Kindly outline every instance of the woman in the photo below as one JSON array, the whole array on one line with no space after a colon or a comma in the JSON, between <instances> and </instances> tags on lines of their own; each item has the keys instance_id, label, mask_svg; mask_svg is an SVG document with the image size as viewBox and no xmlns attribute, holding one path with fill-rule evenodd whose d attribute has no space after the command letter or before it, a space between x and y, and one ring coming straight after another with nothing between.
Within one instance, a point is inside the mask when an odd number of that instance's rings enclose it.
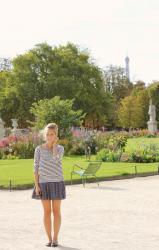
<instances>
[{"instance_id":1,"label":"woman","mask_svg":"<svg viewBox=\"0 0 159 250\"><path fill-rule=\"evenodd\" d=\"M58 126L54 123L49 123L44 129L44 133L45 143L36 147L34 155L34 172L35 184L32 196L33 199L41 199L44 211L44 224L45 228L49 241L46 246L52 247L51 246L55 247L58 246L58 234L60 229L61 221L61 211L60 213L61 200L66 198L66 193L61 161L64 153L64 147L57 144L58 136L57 138L58 132ZM52 224L51 217L51 212L53 212L54 221ZM53 238L51 230L53 224L54 233Z\"/></svg>"}]
</instances>

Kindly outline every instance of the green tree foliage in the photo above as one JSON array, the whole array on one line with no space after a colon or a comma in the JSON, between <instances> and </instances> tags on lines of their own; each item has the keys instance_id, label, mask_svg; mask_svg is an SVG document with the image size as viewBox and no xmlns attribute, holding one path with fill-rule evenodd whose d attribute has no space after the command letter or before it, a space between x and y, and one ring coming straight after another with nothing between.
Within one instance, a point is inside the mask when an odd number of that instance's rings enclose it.
<instances>
[{"instance_id":1,"label":"green tree foliage","mask_svg":"<svg viewBox=\"0 0 159 250\"><path fill-rule=\"evenodd\" d=\"M0 116L2 117L6 124L4 125L9 126L11 125L11 123L10 119L14 118L18 118L18 114L16 112L19 106L19 102L17 96L17 92L15 87L12 81L11 72L12 71L6 71L2 70L1 72L0 70Z\"/></svg>"},{"instance_id":2,"label":"green tree foliage","mask_svg":"<svg viewBox=\"0 0 159 250\"><path fill-rule=\"evenodd\" d=\"M120 100L127 96L129 96L132 90L133 86L133 85L126 76L124 68L112 65L109 65L104 72L104 79L106 92L110 93L112 97L112 103L113 103L111 112L111 116L109 116L109 123L111 127L117 127L118 125L118 112L119 104Z\"/></svg>"},{"instance_id":3,"label":"green tree foliage","mask_svg":"<svg viewBox=\"0 0 159 250\"><path fill-rule=\"evenodd\" d=\"M149 107L149 95L147 87L146 89L146 84L142 81L137 81L135 85L134 83L132 94L131 92L131 95L134 96L138 97L138 103L142 109L143 117L143 121L142 119L140 126L138 127L143 128L147 128L147 123L149 119L148 111Z\"/></svg>"},{"instance_id":4,"label":"green tree foliage","mask_svg":"<svg viewBox=\"0 0 159 250\"><path fill-rule=\"evenodd\" d=\"M37 103L41 100L50 99L58 95L63 100L74 100L72 106L73 110L82 110L86 114L83 120L83 125L89 125L97 128L104 125L108 127L113 128L120 126L127 127L134 127L147 128L149 100L151 97L156 106L157 112L157 119L159 122L159 82L153 82L147 87L144 82L140 81L133 85L126 76L123 68L111 65L106 68L104 72L96 65L92 61L88 50L82 50L76 45L69 43L65 46L52 47L45 43L37 45L32 49L25 53L16 57L11 61L8 59L0 59L0 114L7 127L11 125L10 119L14 118L18 118L18 123L20 127L25 127L35 121L35 115L29 110L33 103ZM131 121L128 120L131 116Z\"/></svg>"},{"instance_id":5,"label":"green tree foliage","mask_svg":"<svg viewBox=\"0 0 159 250\"><path fill-rule=\"evenodd\" d=\"M20 126L26 126L26 120L33 121L34 119L33 115L30 111L30 108L33 103L43 99L49 99L55 96L59 96L63 99L74 99L74 103L73 105L74 109L81 109L86 113L86 117L103 123L107 121L110 114L111 102L111 95L105 91L102 74L101 70L95 64L91 62L89 53L86 50L82 51L76 46L70 43L65 46L61 46L52 48L49 44L44 43L36 46L34 48L22 55L17 56L13 61L13 67L11 73L11 82L15 89L10 89L10 94L11 102L13 107L12 112L12 116L19 118ZM11 119L10 112L10 108L8 113L9 119ZM0 111L4 108L1 104ZM16 107L18 102L18 108Z\"/></svg>"},{"instance_id":6,"label":"green tree foliage","mask_svg":"<svg viewBox=\"0 0 159 250\"><path fill-rule=\"evenodd\" d=\"M121 127L129 129L134 128L138 128L144 126L143 115L143 110L141 104L140 97L136 96L129 96L122 99L120 107L118 111L118 116L119 124Z\"/></svg>"},{"instance_id":7,"label":"green tree foliage","mask_svg":"<svg viewBox=\"0 0 159 250\"><path fill-rule=\"evenodd\" d=\"M141 91L146 89L146 86L144 82L139 80L139 81L136 82L133 86L132 95L138 95L140 92Z\"/></svg>"},{"instance_id":8,"label":"green tree foliage","mask_svg":"<svg viewBox=\"0 0 159 250\"><path fill-rule=\"evenodd\" d=\"M60 138L64 138L69 135L70 131L70 128L74 125L81 125L82 119L83 119L85 115L82 110L73 110L73 104L74 100L61 100L59 96L53 97L55 98L41 100L36 103L33 103L32 107L31 108L31 112L36 118L35 127L41 129L47 124L53 121L57 123L59 127L59 132Z\"/></svg>"},{"instance_id":9,"label":"green tree foliage","mask_svg":"<svg viewBox=\"0 0 159 250\"><path fill-rule=\"evenodd\" d=\"M113 96L117 102L121 99L129 95L130 95L131 92L133 88L133 86L132 84L126 76L125 74L125 70L121 67L113 66L115 65L109 65L104 72L105 84L106 90L110 92Z\"/></svg>"}]
</instances>

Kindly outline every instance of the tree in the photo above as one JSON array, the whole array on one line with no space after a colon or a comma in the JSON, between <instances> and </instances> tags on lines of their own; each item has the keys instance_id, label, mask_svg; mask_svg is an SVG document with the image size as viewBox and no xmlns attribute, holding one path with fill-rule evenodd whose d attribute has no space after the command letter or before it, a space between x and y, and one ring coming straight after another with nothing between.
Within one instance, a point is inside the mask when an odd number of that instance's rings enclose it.
<instances>
[{"instance_id":1,"label":"tree","mask_svg":"<svg viewBox=\"0 0 159 250\"><path fill-rule=\"evenodd\" d=\"M121 104L118 110L118 113L119 125L124 128L138 128L143 126L144 125L143 120L143 111L140 100L138 96L129 96L122 99Z\"/></svg>"},{"instance_id":2,"label":"tree","mask_svg":"<svg viewBox=\"0 0 159 250\"><path fill-rule=\"evenodd\" d=\"M5 121L5 126L11 126L11 119L14 118L19 118L17 113L15 112L18 110L19 106L19 101L18 101L16 89L12 81L11 72L12 71L6 71L2 70L1 72L0 70L0 114L1 118Z\"/></svg>"},{"instance_id":3,"label":"tree","mask_svg":"<svg viewBox=\"0 0 159 250\"><path fill-rule=\"evenodd\" d=\"M135 95L139 93L141 91L146 89L146 85L142 80L141 82L140 80L136 82L133 86L132 94Z\"/></svg>"},{"instance_id":4,"label":"tree","mask_svg":"<svg viewBox=\"0 0 159 250\"><path fill-rule=\"evenodd\" d=\"M114 65L109 65L104 72L105 84L105 86L106 90L112 94L116 101L117 102L121 101L119 100L121 99L129 95L130 95L131 91L132 91L133 85L126 76L125 74L125 70L121 67L113 66Z\"/></svg>"},{"instance_id":5,"label":"tree","mask_svg":"<svg viewBox=\"0 0 159 250\"><path fill-rule=\"evenodd\" d=\"M45 125L51 122L54 122L58 124L59 128L59 132L60 138L64 138L70 134L70 130L73 125L81 125L82 119L83 119L85 115L82 110L73 110L73 104L74 100L61 100L59 96L53 97L55 98L41 100L36 103L33 103L33 104L30 110L33 115L34 115L36 119L35 120L36 122L34 124L38 129L42 129Z\"/></svg>"},{"instance_id":6,"label":"tree","mask_svg":"<svg viewBox=\"0 0 159 250\"><path fill-rule=\"evenodd\" d=\"M132 96L136 96L138 100L138 104L140 104L141 109L142 107L143 119L139 127L147 128L147 123L149 119L148 111L149 105L149 96L148 91L146 87L146 84L142 81L137 81L136 84L133 85L133 89L131 94Z\"/></svg>"},{"instance_id":7,"label":"tree","mask_svg":"<svg viewBox=\"0 0 159 250\"><path fill-rule=\"evenodd\" d=\"M104 75L105 88L106 92L110 93L112 98L111 112L111 116L109 116L109 123L111 127L118 127L118 109L120 100L125 97L130 95L131 91L132 91L133 85L126 76L124 68L112 65L109 65L103 73Z\"/></svg>"},{"instance_id":8,"label":"tree","mask_svg":"<svg viewBox=\"0 0 159 250\"><path fill-rule=\"evenodd\" d=\"M138 98L138 103L142 109L142 119L141 123L139 127L143 128L147 128L147 123L149 119L148 111L149 107L149 97L147 89L142 89L144 90L139 91L137 98Z\"/></svg>"},{"instance_id":9,"label":"tree","mask_svg":"<svg viewBox=\"0 0 159 250\"><path fill-rule=\"evenodd\" d=\"M50 99L55 96L59 96L63 99L74 99L73 108L76 109L82 109L86 114L86 118L84 122L89 119L93 119L93 126L97 126L97 124L105 123L107 121L110 114L108 111L111 106L111 97L109 93L105 91L102 73L98 66L91 62L89 53L86 50L82 51L75 45L68 43L66 46L52 47L45 43L39 44L23 55L18 56L13 60L12 79L16 90L19 106L16 112L21 121L21 126L26 126L26 120L33 121L34 117L30 112L30 108L33 102L36 102L43 99Z\"/></svg>"}]
</instances>

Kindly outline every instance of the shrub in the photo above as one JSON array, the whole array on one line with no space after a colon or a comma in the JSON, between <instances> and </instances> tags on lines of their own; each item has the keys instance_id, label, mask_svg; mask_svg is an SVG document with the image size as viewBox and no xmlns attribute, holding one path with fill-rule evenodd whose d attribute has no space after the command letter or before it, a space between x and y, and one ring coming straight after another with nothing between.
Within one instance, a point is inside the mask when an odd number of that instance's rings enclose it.
<instances>
[{"instance_id":1,"label":"shrub","mask_svg":"<svg viewBox=\"0 0 159 250\"><path fill-rule=\"evenodd\" d=\"M131 131L127 132L127 135L129 138L132 137L130 138L135 137L146 137L150 138L152 138L150 137L155 138L159 136L159 132L158 131L153 134L147 129L139 129L137 130L129 130Z\"/></svg>"},{"instance_id":2,"label":"shrub","mask_svg":"<svg viewBox=\"0 0 159 250\"><path fill-rule=\"evenodd\" d=\"M116 152L108 151L110 150L103 148L105 149L102 149L98 152L96 157L98 161L99 160L100 160L104 162L115 162L120 160L120 156L121 156L120 152Z\"/></svg>"},{"instance_id":3,"label":"shrub","mask_svg":"<svg viewBox=\"0 0 159 250\"><path fill-rule=\"evenodd\" d=\"M125 151L125 147L127 142L127 136L125 134L121 133L98 133L96 137L96 142L98 150L105 148L109 150L110 151L115 152L120 151L121 153Z\"/></svg>"},{"instance_id":4,"label":"shrub","mask_svg":"<svg viewBox=\"0 0 159 250\"><path fill-rule=\"evenodd\" d=\"M68 151L67 151L69 155L84 155L85 153L85 145L84 141L79 138L74 138L74 139L70 141L68 145L69 149Z\"/></svg>"},{"instance_id":5,"label":"shrub","mask_svg":"<svg viewBox=\"0 0 159 250\"><path fill-rule=\"evenodd\" d=\"M129 161L134 162L144 163L157 162L159 158L159 148L157 144L154 144L152 143L148 145L147 144L143 144L139 145L139 147L135 150L133 150L133 151L129 153Z\"/></svg>"},{"instance_id":6,"label":"shrub","mask_svg":"<svg viewBox=\"0 0 159 250\"><path fill-rule=\"evenodd\" d=\"M14 151L14 156L18 156L19 158L24 159L33 158L34 154L34 152L36 145L35 146L32 142L28 142L26 143L19 141L21 142L18 142L12 145L13 153Z\"/></svg>"},{"instance_id":7,"label":"shrub","mask_svg":"<svg viewBox=\"0 0 159 250\"><path fill-rule=\"evenodd\" d=\"M24 158L33 158L34 154L35 147L42 142L42 139L40 135L36 132L32 133L28 134L30 135L17 136L11 135L0 140L0 159L5 159Z\"/></svg>"}]
</instances>

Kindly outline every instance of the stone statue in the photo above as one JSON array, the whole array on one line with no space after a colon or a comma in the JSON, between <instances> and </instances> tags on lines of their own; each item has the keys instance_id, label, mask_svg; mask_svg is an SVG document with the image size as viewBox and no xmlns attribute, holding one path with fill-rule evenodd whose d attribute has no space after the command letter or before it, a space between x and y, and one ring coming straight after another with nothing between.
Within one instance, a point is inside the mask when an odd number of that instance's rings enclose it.
<instances>
[{"instance_id":1,"label":"stone statue","mask_svg":"<svg viewBox=\"0 0 159 250\"><path fill-rule=\"evenodd\" d=\"M17 135L18 131L17 126L18 128L18 121L17 123L18 119L11 119L12 123L12 128L13 126L12 133L13 135Z\"/></svg>"},{"instance_id":2,"label":"stone statue","mask_svg":"<svg viewBox=\"0 0 159 250\"><path fill-rule=\"evenodd\" d=\"M156 109L155 105L152 104L152 99L150 99L150 102L148 114L150 115L150 120L151 122L156 121Z\"/></svg>"},{"instance_id":3,"label":"stone statue","mask_svg":"<svg viewBox=\"0 0 159 250\"><path fill-rule=\"evenodd\" d=\"M156 114L156 109L155 105L152 104L152 99L150 99L149 109L148 113L150 117L150 119L147 124L148 124L148 129L150 133L155 133L157 131L157 127Z\"/></svg>"},{"instance_id":4,"label":"stone statue","mask_svg":"<svg viewBox=\"0 0 159 250\"><path fill-rule=\"evenodd\" d=\"M6 129L5 131L4 124L5 124L1 118L0 119L0 139L3 139L5 135Z\"/></svg>"}]
</instances>

